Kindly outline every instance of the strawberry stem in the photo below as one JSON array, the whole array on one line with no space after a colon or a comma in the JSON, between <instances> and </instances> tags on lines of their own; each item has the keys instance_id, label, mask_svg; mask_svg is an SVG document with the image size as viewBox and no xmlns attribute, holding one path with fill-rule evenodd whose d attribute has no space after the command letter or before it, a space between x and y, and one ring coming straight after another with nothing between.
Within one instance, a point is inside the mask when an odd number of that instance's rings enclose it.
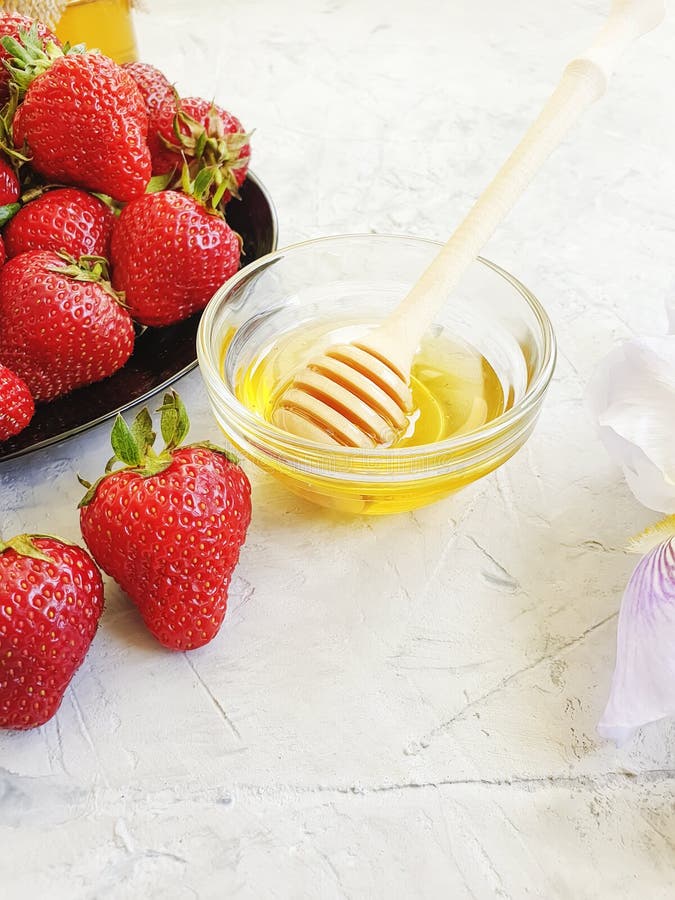
<instances>
[{"instance_id":1,"label":"strawberry stem","mask_svg":"<svg viewBox=\"0 0 675 900\"><path fill-rule=\"evenodd\" d=\"M159 474L171 465L174 451L182 445L191 427L186 408L177 393L172 390L164 395L162 404L157 411L161 414L160 427L165 446L158 455L153 448L156 438L151 416L146 407L137 414L130 427L119 413L111 430L111 442L114 454L105 466L105 474L92 484L78 476L78 480L87 490L77 508L85 507L92 501L101 482L115 471L131 470L144 479ZM188 445L205 448L223 455L232 463L238 462L227 450L207 442ZM122 463L122 468L116 468L118 463Z\"/></svg>"},{"instance_id":2,"label":"strawberry stem","mask_svg":"<svg viewBox=\"0 0 675 900\"><path fill-rule=\"evenodd\" d=\"M0 149L19 174L20 167L31 160L27 147L23 146L20 150L15 147L13 136L13 120L21 99L20 90L15 83L9 82L9 99L0 112Z\"/></svg>"},{"instance_id":3,"label":"strawberry stem","mask_svg":"<svg viewBox=\"0 0 675 900\"><path fill-rule=\"evenodd\" d=\"M77 259L63 250L56 255L63 260L66 265L60 266L47 266L47 271L69 278L75 281L100 284L101 288L121 305L125 306L125 296L123 292L118 292L113 289L110 281L109 264L106 258L92 255L83 255Z\"/></svg>"},{"instance_id":4,"label":"strawberry stem","mask_svg":"<svg viewBox=\"0 0 675 900\"><path fill-rule=\"evenodd\" d=\"M35 23L28 31L20 31L18 40L10 35L4 36L0 41L1 45L9 55L8 59L4 60L4 65L11 77L12 83L17 85L20 100L35 79L49 69L55 60L64 56L64 52L52 41L45 41L39 37L37 26ZM73 47L70 52L75 52Z\"/></svg>"},{"instance_id":5,"label":"strawberry stem","mask_svg":"<svg viewBox=\"0 0 675 900\"><path fill-rule=\"evenodd\" d=\"M240 193L236 174L248 164L248 157L240 157L241 150L249 143L251 133L241 132L225 133L222 122L214 103L210 108L207 127L190 116L183 108L178 95L175 91L176 113L173 120L174 143L160 135L160 139L167 148L183 158L185 165L173 183L173 187L193 196L212 213L221 214L220 205L226 192L238 198Z\"/></svg>"}]
</instances>

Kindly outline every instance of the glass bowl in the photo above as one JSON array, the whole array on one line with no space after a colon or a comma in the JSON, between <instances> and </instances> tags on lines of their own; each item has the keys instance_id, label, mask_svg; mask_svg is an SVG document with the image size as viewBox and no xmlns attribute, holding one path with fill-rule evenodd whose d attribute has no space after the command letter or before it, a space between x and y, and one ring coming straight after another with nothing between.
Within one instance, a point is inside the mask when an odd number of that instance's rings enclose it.
<instances>
[{"instance_id":1,"label":"glass bowl","mask_svg":"<svg viewBox=\"0 0 675 900\"><path fill-rule=\"evenodd\" d=\"M268 254L240 271L213 296L202 317L197 336L197 357L216 421L233 446L305 499L342 512L362 514L396 513L421 507L459 490L502 465L525 443L533 428L555 365L555 339L549 319L536 298L510 274L481 257L473 264L437 318L437 326L472 345L488 360L501 382L507 407L502 414L471 432L422 446L367 450L319 445L284 432L247 408L237 397L237 381L275 337L294 328L310 328L323 319L339 317L377 320L387 316L440 250L440 243L415 237L359 234L316 239Z\"/></svg>"}]
</instances>

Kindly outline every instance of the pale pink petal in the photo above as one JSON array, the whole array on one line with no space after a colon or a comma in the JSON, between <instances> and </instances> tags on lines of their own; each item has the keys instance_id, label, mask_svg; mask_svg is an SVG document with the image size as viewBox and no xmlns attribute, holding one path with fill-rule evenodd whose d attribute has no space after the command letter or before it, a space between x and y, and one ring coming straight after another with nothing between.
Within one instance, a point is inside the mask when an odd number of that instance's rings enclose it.
<instances>
[{"instance_id":1,"label":"pale pink petal","mask_svg":"<svg viewBox=\"0 0 675 900\"><path fill-rule=\"evenodd\" d=\"M675 714L675 537L662 543L641 559L631 578L624 594L619 615L616 664L608 703L598 726L600 736L613 740L619 745L625 743L641 726Z\"/></svg>"},{"instance_id":2,"label":"pale pink petal","mask_svg":"<svg viewBox=\"0 0 675 900\"><path fill-rule=\"evenodd\" d=\"M675 512L675 334L661 337L637 339L628 342L607 356L589 386L588 394L591 408L600 427L600 436L611 456L621 465L629 486L639 501L649 508L666 513Z\"/></svg>"}]
</instances>

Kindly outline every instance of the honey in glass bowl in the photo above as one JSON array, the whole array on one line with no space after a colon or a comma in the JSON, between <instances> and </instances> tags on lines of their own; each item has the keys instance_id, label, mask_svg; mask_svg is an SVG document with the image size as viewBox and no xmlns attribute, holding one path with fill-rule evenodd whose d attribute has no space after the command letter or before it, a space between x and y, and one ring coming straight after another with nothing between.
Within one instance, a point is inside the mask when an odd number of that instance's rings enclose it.
<instances>
[{"instance_id":1,"label":"honey in glass bowl","mask_svg":"<svg viewBox=\"0 0 675 900\"><path fill-rule=\"evenodd\" d=\"M283 248L246 266L217 292L202 316L196 341L199 363L216 421L233 447L306 500L342 513L376 515L405 512L434 502L489 474L516 453L532 432L555 365L555 341L549 319L535 297L517 280L494 264L480 258L472 265L424 338L412 366L412 389L415 408L407 429L391 446L365 449L311 442L278 428L272 420L275 406L300 367L332 344L353 342L391 313L438 252L439 244L416 237L367 234L322 238Z\"/></svg>"},{"instance_id":2,"label":"honey in glass bowl","mask_svg":"<svg viewBox=\"0 0 675 900\"><path fill-rule=\"evenodd\" d=\"M131 12L131 0L70 0L56 28L56 33L60 40L72 44L85 43L87 48L99 50L120 64L136 61L138 56Z\"/></svg>"},{"instance_id":3,"label":"honey in glass bowl","mask_svg":"<svg viewBox=\"0 0 675 900\"><path fill-rule=\"evenodd\" d=\"M390 447L397 448L421 446L468 433L500 416L506 410L506 400L503 387L491 364L477 349L465 341L437 329L425 336L413 362L410 383L413 405L406 430L400 433ZM246 369L241 373L235 387L236 397L251 411L272 423L278 403L292 383L293 379L317 354L332 345L356 342L377 323L357 320L347 321L329 319L275 336ZM223 362L227 346L223 346Z\"/></svg>"}]
</instances>

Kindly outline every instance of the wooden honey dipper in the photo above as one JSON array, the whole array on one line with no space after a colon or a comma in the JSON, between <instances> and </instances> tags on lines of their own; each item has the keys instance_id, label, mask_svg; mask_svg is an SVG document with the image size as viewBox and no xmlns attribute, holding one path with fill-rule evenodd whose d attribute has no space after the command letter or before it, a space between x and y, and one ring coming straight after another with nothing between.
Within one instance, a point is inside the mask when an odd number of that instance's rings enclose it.
<instances>
[{"instance_id":1,"label":"wooden honey dipper","mask_svg":"<svg viewBox=\"0 0 675 900\"><path fill-rule=\"evenodd\" d=\"M390 444L407 425L412 408L410 369L421 339L466 270L547 159L583 112L605 92L614 64L631 42L656 27L665 16L665 0L613 0L608 18L589 50L566 66L558 86L507 161L415 285L385 321L356 342L331 346L299 372L277 402L272 422L288 432L316 442L367 449Z\"/></svg>"}]
</instances>

